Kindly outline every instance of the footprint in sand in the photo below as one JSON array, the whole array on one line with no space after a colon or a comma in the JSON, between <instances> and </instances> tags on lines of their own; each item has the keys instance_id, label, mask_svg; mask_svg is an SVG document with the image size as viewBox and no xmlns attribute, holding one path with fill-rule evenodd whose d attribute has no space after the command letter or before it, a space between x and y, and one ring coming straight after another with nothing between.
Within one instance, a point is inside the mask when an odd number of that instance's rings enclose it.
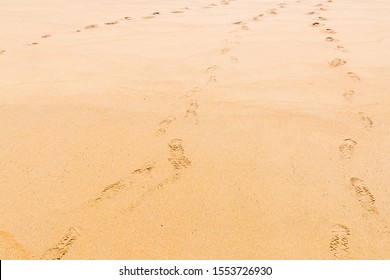
<instances>
[{"instance_id":1,"label":"footprint in sand","mask_svg":"<svg viewBox=\"0 0 390 280\"><path fill-rule=\"evenodd\" d=\"M376 214L379 212L375 206L375 198L366 185L364 181L356 177L351 177L350 182L354 189L355 193L355 194L361 205L364 209L371 213Z\"/></svg>"},{"instance_id":2,"label":"footprint in sand","mask_svg":"<svg viewBox=\"0 0 390 280\"><path fill-rule=\"evenodd\" d=\"M326 18L319 16L321 17L317 17L316 20L321 21L326 21L327 19Z\"/></svg>"},{"instance_id":3,"label":"footprint in sand","mask_svg":"<svg viewBox=\"0 0 390 280\"><path fill-rule=\"evenodd\" d=\"M349 52L349 50L344 47L340 45L338 45L335 49L342 52Z\"/></svg>"},{"instance_id":4,"label":"footprint in sand","mask_svg":"<svg viewBox=\"0 0 390 280\"><path fill-rule=\"evenodd\" d=\"M310 25L314 27L322 26L324 24L322 24L318 22L314 22Z\"/></svg>"},{"instance_id":5,"label":"footprint in sand","mask_svg":"<svg viewBox=\"0 0 390 280\"><path fill-rule=\"evenodd\" d=\"M62 259L64 255L66 255L80 235L80 231L79 229L75 227L71 227L59 241L56 245L51 248L45 251L41 258L41 259L48 260L60 260Z\"/></svg>"},{"instance_id":6,"label":"footprint in sand","mask_svg":"<svg viewBox=\"0 0 390 280\"><path fill-rule=\"evenodd\" d=\"M216 65L214 65L209 67L208 67L205 72L208 73L214 72L219 69L220 69L220 66Z\"/></svg>"},{"instance_id":7,"label":"footprint in sand","mask_svg":"<svg viewBox=\"0 0 390 280\"><path fill-rule=\"evenodd\" d=\"M5 53L7 51L4 50L0 50L0 55Z\"/></svg>"},{"instance_id":8,"label":"footprint in sand","mask_svg":"<svg viewBox=\"0 0 390 280\"><path fill-rule=\"evenodd\" d=\"M51 37L53 35L47 34L40 37L44 39Z\"/></svg>"},{"instance_id":9,"label":"footprint in sand","mask_svg":"<svg viewBox=\"0 0 390 280\"><path fill-rule=\"evenodd\" d=\"M355 91L353 90L348 90L344 92L343 97L346 99L344 100L351 101L352 101L354 97L355 93Z\"/></svg>"},{"instance_id":10,"label":"footprint in sand","mask_svg":"<svg viewBox=\"0 0 390 280\"><path fill-rule=\"evenodd\" d=\"M128 16L124 17L125 20L132 20L132 17Z\"/></svg>"},{"instance_id":11,"label":"footprint in sand","mask_svg":"<svg viewBox=\"0 0 390 280\"><path fill-rule=\"evenodd\" d=\"M216 76L209 76L208 83L209 84L216 83L217 81L217 80Z\"/></svg>"},{"instance_id":12,"label":"footprint in sand","mask_svg":"<svg viewBox=\"0 0 390 280\"><path fill-rule=\"evenodd\" d=\"M164 119L164 120L159 123L159 128L156 134L158 135L162 135L165 134L171 123L175 121L176 119L177 118L173 116L169 116Z\"/></svg>"},{"instance_id":13,"label":"footprint in sand","mask_svg":"<svg viewBox=\"0 0 390 280\"><path fill-rule=\"evenodd\" d=\"M234 25L246 25L247 23L243 21L236 21L238 22L233 22Z\"/></svg>"},{"instance_id":14,"label":"footprint in sand","mask_svg":"<svg viewBox=\"0 0 390 280\"><path fill-rule=\"evenodd\" d=\"M0 259L5 260L26 260L33 259L33 255L20 243L16 241L15 237L10 233L5 231L0 230Z\"/></svg>"},{"instance_id":15,"label":"footprint in sand","mask_svg":"<svg viewBox=\"0 0 390 280\"><path fill-rule=\"evenodd\" d=\"M229 52L231 49L229 48L224 48L221 50L221 54L225 54Z\"/></svg>"},{"instance_id":16,"label":"footprint in sand","mask_svg":"<svg viewBox=\"0 0 390 280\"><path fill-rule=\"evenodd\" d=\"M180 13L184 13L184 11L174 10L176 11L172 11L170 12L176 14Z\"/></svg>"},{"instance_id":17,"label":"footprint in sand","mask_svg":"<svg viewBox=\"0 0 390 280\"><path fill-rule=\"evenodd\" d=\"M332 37L329 36L325 38L325 41L328 42L336 42L339 40L334 38L335 37Z\"/></svg>"},{"instance_id":18,"label":"footprint in sand","mask_svg":"<svg viewBox=\"0 0 390 280\"><path fill-rule=\"evenodd\" d=\"M93 25L88 25L83 28L88 30L89 29L93 29L98 28L98 25L96 24L91 24Z\"/></svg>"},{"instance_id":19,"label":"footprint in sand","mask_svg":"<svg viewBox=\"0 0 390 280\"><path fill-rule=\"evenodd\" d=\"M155 162L147 162L149 163L145 163L144 166L133 171L132 174L142 174L149 175L152 171L155 168L156 164Z\"/></svg>"},{"instance_id":20,"label":"footprint in sand","mask_svg":"<svg viewBox=\"0 0 390 280\"><path fill-rule=\"evenodd\" d=\"M331 252L336 259L342 259L346 260L350 259L349 247L349 243L350 229L344 225L338 224L332 230L332 238L330 243L329 248Z\"/></svg>"},{"instance_id":21,"label":"footprint in sand","mask_svg":"<svg viewBox=\"0 0 390 280\"><path fill-rule=\"evenodd\" d=\"M336 67L344 65L348 62L343 59L338 58L334 58L330 63L329 61L329 66L332 67Z\"/></svg>"},{"instance_id":22,"label":"footprint in sand","mask_svg":"<svg viewBox=\"0 0 390 280\"><path fill-rule=\"evenodd\" d=\"M316 15L317 13L313 11L305 13L307 15Z\"/></svg>"},{"instance_id":23,"label":"footprint in sand","mask_svg":"<svg viewBox=\"0 0 390 280\"><path fill-rule=\"evenodd\" d=\"M150 16L145 16L141 18L143 19L152 19L156 17L152 15Z\"/></svg>"},{"instance_id":24,"label":"footprint in sand","mask_svg":"<svg viewBox=\"0 0 390 280\"><path fill-rule=\"evenodd\" d=\"M252 18L254 21L257 21L264 17L264 14L260 14Z\"/></svg>"},{"instance_id":25,"label":"footprint in sand","mask_svg":"<svg viewBox=\"0 0 390 280\"><path fill-rule=\"evenodd\" d=\"M112 21L114 22L109 22L103 23L106 25L114 25L118 24L118 21Z\"/></svg>"},{"instance_id":26,"label":"footprint in sand","mask_svg":"<svg viewBox=\"0 0 390 280\"><path fill-rule=\"evenodd\" d=\"M360 77L353 72L347 72L347 75L352 79L356 81L360 81Z\"/></svg>"},{"instance_id":27,"label":"footprint in sand","mask_svg":"<svg viewBox=\"0 0 390 280\"><path fill-rule=\"evenodd\" d=\"M30 46L34 46L39 44L37 42L33 42L27 45Z\"/></svg>"},{"instance_id":28,"label":"footprint in sand","mask_svg":"<svg viewBox=\"0 0 390 280\"><path fill-rule=\"evenodd\" d=\"M327 9L323 7L322 7L317 10L322 11L327 11L329 9Z\"/></svg>"},{"instance_id":29,"label":"footprint in sand","mask_svg":"<svg viewBox=\"0 0 390 280\"><path fill-rule=\"evenodd\" d=\"M184 155L183 140L181 139L175 138L177 139L172 139L168 145L170 149L170 153L171 157L167 159L169 160L169 161L173 166L175 170L179 171L191 166L191 161Z\"/></svg>"},{"instance_id":30,"label":"footprint in sand","mask_svg":"<svg viewBox=\"0 0 390 280\"><path fill-rule=\"evenodd\" d=\"M240 27L242 28L240 29L245 30L249 30L249 27L245 25L244 25Z\"/></svg>"},{"instance_id":31,"label":"footprint in sand","mask_svg":"<svg viewBox=\"0 0 390 280\"><path fill-rule=\"evenodd\" d=\"M277 15L278 13L276 9L272 9L267 12L272 15Z\"/></svg>"},{"instance_id":32,"label":"footprint in sand","mask_svg":"<svg viewBox=\"0 0 390 280\"><path fill-rule=\"evenodd\" d=\"M190 120L194 122L196 124L198 124L198 118L197 109L199 108L198 101L196 100L191 100L187 109L185 117Z\"/></svg>"},{"instance_id":33,"label":"footprint in sand","mask_svg":"<svg viewBox=\"0 0 390 280\"><path fill-rule=\"evenodd\" d=\"M329 28L327 28L323 30L320 32L327 34L336 34L336 33L333 29Z\"/></svg>"},{"instance_id":34,"label":"footprint in sand","mask_svg":"<svg viewBox=\"0 0 390 280\"><path fill-rule=\"evenodd\" d=\"M349 139L344 139L343 143L339 146L340 156L343 159L349 159L353 156L355 148L355 147L357 144L357 142L352 139L348 138Z\"/></svg>"},{"instance_id":35,"label":"footprint in sand","mask_svg":"<svg viewBox=\"0 0 390 280\"><path fill-rule=\"evenodd\" d=\"M231 62L234 63L238 63L238 61L239 61L237 57L231 56L230 59Z\"/></svg>"},{"instance_id":36,"label":"footprint in sand","mask_svg":"<svg viewBox=\"0 0 390 280\"><path fill-rule=\"evenodd\" d=\"M359 117L360 115L360 120L362 123L365 129L366 128L372 128L374 124L370 117L369 117L363 112L358 112Z\"/></svg>"}]
</instances>

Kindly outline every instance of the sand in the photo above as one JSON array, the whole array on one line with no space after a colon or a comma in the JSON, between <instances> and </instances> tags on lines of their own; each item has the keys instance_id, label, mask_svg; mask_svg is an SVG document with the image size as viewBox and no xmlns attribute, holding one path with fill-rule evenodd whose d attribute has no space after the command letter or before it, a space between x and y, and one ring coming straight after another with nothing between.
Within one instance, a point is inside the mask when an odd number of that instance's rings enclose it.
<instances>
[{"instance_id":1,"label":"sand","mask_svg":"<svg viewBox=\"0 0 390 280\"><path fill-rule=\"evenodd\" d=\"M0 6L0 152L0 259L390 259L390 253L390 54L390 2L383 0L285 0L285 2L245 0L206 1L152 0L129 1L45 0L2 0Z\"/></svg>"}]
</instances>

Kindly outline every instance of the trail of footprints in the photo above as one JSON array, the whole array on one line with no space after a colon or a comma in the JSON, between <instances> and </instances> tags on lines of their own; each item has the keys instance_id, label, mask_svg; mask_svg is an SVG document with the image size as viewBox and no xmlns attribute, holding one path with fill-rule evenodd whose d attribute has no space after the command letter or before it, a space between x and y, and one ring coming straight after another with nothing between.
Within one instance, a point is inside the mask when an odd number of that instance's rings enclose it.
<instances>
[{"instance_id":1,"label":"trail of footprints","mask_svg":"<svg viewBox=\"0 0 390 280\"><path fill-rule=\"evenodd\" d=\"M329 247L330 251L336 259L350 259L349 244L350 229L346 226L338 223L332 230L333 235L332 236ZM364 211L373 214L378 214L378 210L375 204L375 200L374 196L363 180L357 177L351 177L349 183L352 189L352 194L357 200ZM350 138L346 138L339 147L339 151L341 159L348 160L354 156L358 142ZM316 10L305 13L308 15L318 15L311 24L314 27L326 26L322 22L327 21L327 18L321 16L320 13L329 9L329 7L322 3L320 3L315 5ZM323 28L320 32L326 35L325 40L326 42L333 43L339 42L339 39L332 36L338 32L330 28ZM363 112L357 112L363 127L368 129L373 127L373 120ZM342 58L335 58L328 62L330 67L334 68L344 66L348 62ZM355 90L350 89L345 91L342 96L348 102L352 102L356 94ZM351 71L346 72L347 76L351 81L358 82L361 80L357 74ZM337 51L345 53L350 51L341 45L337 45L334 49ZM326 3L333 3L331 0Z\"/></svg>"}]
</instances>

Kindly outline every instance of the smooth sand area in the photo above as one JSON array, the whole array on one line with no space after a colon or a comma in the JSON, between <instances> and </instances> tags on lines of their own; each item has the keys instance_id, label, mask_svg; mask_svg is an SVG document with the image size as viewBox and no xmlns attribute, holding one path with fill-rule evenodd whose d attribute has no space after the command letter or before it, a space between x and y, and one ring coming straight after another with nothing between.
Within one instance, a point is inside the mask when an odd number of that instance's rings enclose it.
<instances>
[{"instance_id":1,"label":"smooth sand area","mask_svg":"<svg viewBox=\"0 0 390 280\"><path fill-rule=\"evenodd\" d=\"M284 0L285 2L253 0L136 0L99 0L2 0L0 4L0 259L390 259L390 0Z\"/></svg>"}]
</instances>

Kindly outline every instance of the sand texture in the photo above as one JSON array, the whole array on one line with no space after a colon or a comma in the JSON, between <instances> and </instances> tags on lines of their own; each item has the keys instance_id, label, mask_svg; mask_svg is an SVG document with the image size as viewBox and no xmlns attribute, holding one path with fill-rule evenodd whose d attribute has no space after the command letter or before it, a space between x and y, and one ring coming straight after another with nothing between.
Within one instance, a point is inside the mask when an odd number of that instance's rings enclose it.
<instances>
[{"instance_id":1,"label":"sand texture","mask_svg":"<svg viewBox=\"0 0 390 280\"><path fill-rule=\"evenodd\" d=\"M0 8L0 259L390 259L390 0L287 0L283 2L252 0L117 0L35 0L1 0Z\"/></svg>"}]
</instances>

